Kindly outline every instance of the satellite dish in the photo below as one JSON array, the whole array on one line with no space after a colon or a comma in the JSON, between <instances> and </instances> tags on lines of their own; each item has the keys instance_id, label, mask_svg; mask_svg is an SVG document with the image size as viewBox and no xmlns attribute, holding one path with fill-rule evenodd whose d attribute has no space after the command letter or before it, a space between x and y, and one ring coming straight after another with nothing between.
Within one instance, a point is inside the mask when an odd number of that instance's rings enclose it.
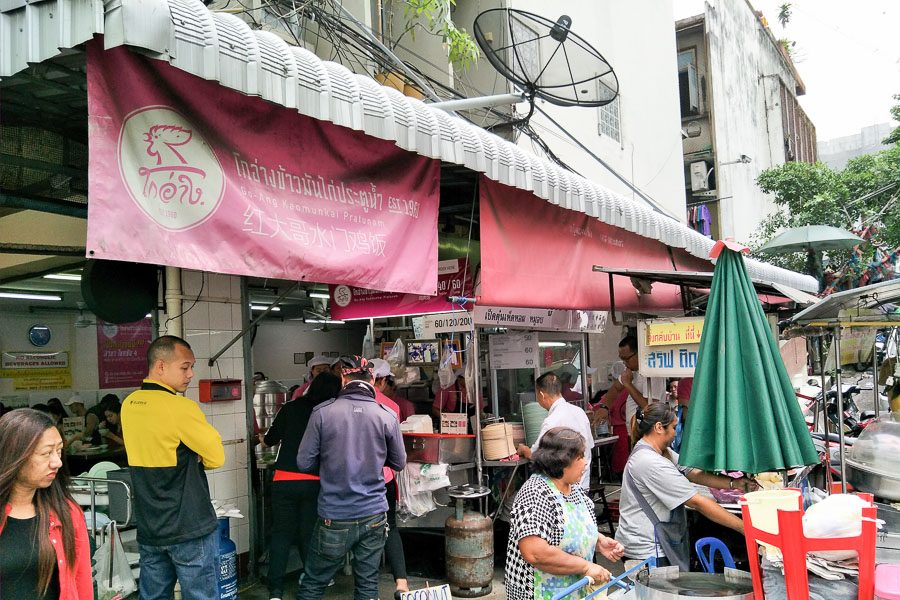
<instances>
[{"instance_id":1,"label":"satellite dish","mask_svg":"<svg viewBox=\"0 0 900 600\"><path fill-rule=\"evenodd\" d=\"M571 31L572 19L564 14L554 22L536 14L514 9L499 8L485 11L477 16L474 23L474 37L489 62L505 77L521 88L532 103L535 96L542 98L555 105L566 106L598 107L611 103L618 94L618 80L608 61L586 41Z\"/></svg>"}]
</instances>

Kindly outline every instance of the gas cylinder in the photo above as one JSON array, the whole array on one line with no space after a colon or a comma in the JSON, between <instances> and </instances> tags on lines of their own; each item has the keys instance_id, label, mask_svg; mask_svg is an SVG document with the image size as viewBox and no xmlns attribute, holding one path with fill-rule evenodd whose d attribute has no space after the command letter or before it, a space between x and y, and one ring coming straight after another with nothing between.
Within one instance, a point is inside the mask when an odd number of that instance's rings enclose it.
<instances>
[{"instance_id":1,"label":"gas cylinder","mask_svg":"<svg viewBox=\"0 0 900 600\"><path fill-rule=\"evenodd\" d=\"M219 595L220 600L237 600L237 564L236 545L230 538L230 524L228 518L218 518L218 528L217 575Z\"/></svg>"},{"instance_id":2,"label":"gas cylinder","mask_svg":"<svg viewBox=\"0 0 900 600\"><path fill-rule=\"evenodd\" d=\"M456 514L448 518L445 525L445 545L447 565L447 577L452 595L456 597L472 598L486 595L491 592L494 572L493 547L493 521L477 512L467 510L463 511L459 499Z\"/></svg>"}]
</instances>

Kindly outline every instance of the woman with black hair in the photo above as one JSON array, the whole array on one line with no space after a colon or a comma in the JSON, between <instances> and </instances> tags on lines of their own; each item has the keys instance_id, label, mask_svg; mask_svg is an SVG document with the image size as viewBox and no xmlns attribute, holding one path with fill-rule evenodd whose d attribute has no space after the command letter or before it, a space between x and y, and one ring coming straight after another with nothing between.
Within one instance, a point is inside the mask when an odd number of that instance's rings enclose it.
<instances>
[{"instance_id":1,"label":"woman with black hair","mask_svg":"<svg viewBox=\"0 0 900 600\"><path fill-rule=\"evenodd\" d=\"M67 490L67 478L61 469L63 440L49 415L32 409L16 409L0 417L0 506L4 507L0 515L0 600L34 599L92 600L93 593L88 536L84 515Z\"/></svg>"},{"instance_id":2,"label":"woman with black hair","mask_svg":"<svg viewBox=\"0 0 900 600\"><path fill-rule=\"evenodd\" d=\"M508 600L528 600L551 597L586 575L598 582L609 581L610 572L592 561L597 551L612 561L622 557L623 549L618 542L598 532L593 504L579 484L587 464L584 456L585 444L582 435L567 427L556 427L545 432L531 458L534 473L523 485L517 494L513 505L505 571L505 583Z\"/></svg>"},{"instance_id":3,"label":"woman with black hair","mask_svg":"<svg viewBox=\"0 0 900 600\"><path fill-rule=\"evenodd\" d=\"M677 453L671 450L670 445L675 438L677 420L675 410L663 403L652 403L642 412L638 410L635 430L639 437L625 467L620 504L620 522L615 537L624 546L626 558L641 559L656 555L658 566L677 565L684 571L689 571L690 551L685 506L690 507L717 523L743 533L743 521L722 508L713 500L698 493L694 484L723 489L739 489L747 492L759 487L753 480L745 477L737 479L680 466Z\"/></svg>"}]
</instances>

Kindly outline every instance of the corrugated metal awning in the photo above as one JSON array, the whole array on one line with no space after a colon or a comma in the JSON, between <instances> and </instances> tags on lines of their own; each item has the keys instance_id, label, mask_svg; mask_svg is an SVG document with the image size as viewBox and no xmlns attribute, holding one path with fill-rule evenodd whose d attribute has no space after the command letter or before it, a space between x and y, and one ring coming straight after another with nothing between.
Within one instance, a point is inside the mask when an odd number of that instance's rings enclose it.
<instances>
[{"instance_id":1,"label":"corrugated metal awning","mask_svg":"<svg viewBox=\"0 0 900 600\"><path fill-rule=\"evenodd\" d=\"M411 152L470 168L497 182L529 191L553 204L593 216L606 223L685 251L706 260L714 242L679 222L568 171L478 127L349 70L339 64L325 61L303 48L291 46L269 31L253 30L237 16L209 11L199 0L67 0L29 2L22 0L0 0L0 77L6 77L84 43L96 34L104 34L104 47L129 46L197 76L292 109L316 119L325 120L393 142ZM819 288L814 278L752 260L745 261L752 277L812 292Z\"/></svg>"}]
</instances>

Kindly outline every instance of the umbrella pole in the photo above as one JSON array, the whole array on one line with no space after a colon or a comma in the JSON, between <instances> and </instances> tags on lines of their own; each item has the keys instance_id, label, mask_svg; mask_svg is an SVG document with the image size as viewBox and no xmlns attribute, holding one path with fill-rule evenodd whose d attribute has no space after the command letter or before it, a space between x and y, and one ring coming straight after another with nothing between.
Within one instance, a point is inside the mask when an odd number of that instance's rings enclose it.
<instances>
[{"instance_id":1,"label":"umbrella pole","mask_svg":"<svg viewBox=\"0 0 900 600\"><path fill-rule=\"evenodd\" d=\"M836 362L837 402L838 416L837 425L839 437L839 447L840 453L839 458L841 482L841 493L847 493L846 474L844 434L843 424L844 406L842 388L842 378L840 340L841 330L840 326L834 327L834 341Z\"/></svg>"},{"instance_id":2,"label":"umbrella pole","mask_svg":"<svg viewBox=\"0 0 900 600\"><path fill-rule=\"evenodd\" d=\"M873 342L872 369L873 381L874 414L877 419L880 415L880 400L878 386L878 367L877 348ZM876 330L876 339L878 334L878 330Z\"/></svg>"},{"instance_id":3,"label":"umbrella pole","mask_svg":"<svg viewBox=\"0 0 900 600\"><path fill-rule=\"evenodd\" d=\"M822 393L821 400L821 410L823 415L822 424L825 437L825 443L824 443L826 467L825 468L825 483L827 491L830 495L833 481L830 469L831 459L828 438L827 399L827 395L825 367L824 336L819 336L816 340L818 343L818 351L821 381L821 387ZM818 419L820 407L820 403L817 402L814 409L814 428L818 429Z\"/></svg>"}]
</instances>

